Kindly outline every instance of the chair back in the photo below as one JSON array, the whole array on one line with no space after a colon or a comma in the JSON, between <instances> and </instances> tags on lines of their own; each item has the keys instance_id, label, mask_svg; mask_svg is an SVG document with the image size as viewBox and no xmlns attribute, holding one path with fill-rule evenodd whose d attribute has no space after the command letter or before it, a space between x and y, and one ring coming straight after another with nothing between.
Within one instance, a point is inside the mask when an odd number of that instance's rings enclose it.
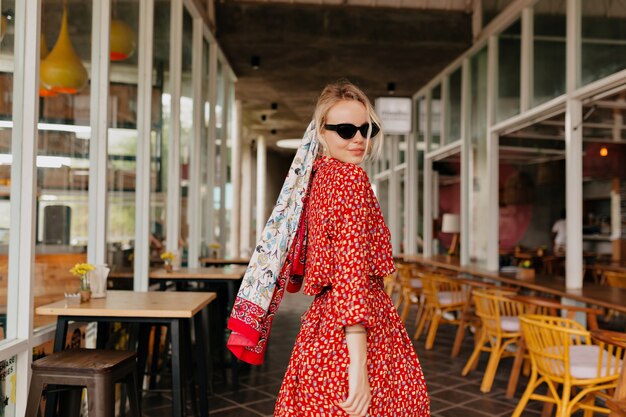
<instances>
[{"instance_id":1,"label":"chair back","mask_svg":"<svg viewBox=\"0 0 626 417\"><path fill-rule=\"evenodd\" d=\"M567 318L575 321L578 314L585 314L587 322L587 329L591 330L598 329L598 324L597 317L603 314L603 310L599 308L576 305L563 304L558 300L550 298L539 297L524 295L515 295L510 297L521 303L525 304L525 308L526 314L542 315L549 316L559 316Z\"/></svg>"},{"instance_id":2,"label":"chair back","mask_svg":"<svg viewBox=\"0 0 626 417\"><path fill-rule=\"evenodd\" d=\"M507 297L515 294L515 292L510 290L504 290L492 288L489 289L480 289L472 291L476 310L476 315L479 316L486 331L490 334L495 335L502 331L503 327L502 318L515 318L524 313L524 305Z\"/></svg>"},{"instance_id":3,"label":"chair back","mask_svg":"<svg viewBox=\"0 0 626 417\"><path fill-rule=\"evenodd\" d=\"M452 305L461 305L466 302L468 293L465 291L464 287L460 281L445 275L442 275L430 273L431 274L425 274L422 278L423 288L423 292L426 298L428 304L436 308L440 308Z\"/></svg>"},{"instance_id":4,"label":"chair back","mask_svg":"<svg viewBox=\"0 0 626 417\"><path fill-rule=\"evenodd\" d=\"M544 376L557 382L576 379L570 375L573 347L580 346L592 346L590 333L579 323L570 319L559 317L540 315L524 315L519 318L525 340L533 365ZM597 365L595 377L590 379L616 378L620 371L622 350L611 345L605 349L603 344L594 349L588 349L589 354L595 355Z\"/></svg>"},{"instance_id":5,"label":"chair back","mask_svg":"<svg viewBox=\"0 0 626 417\"><path fill-rule=\"evenodd\" d=\"M620 288L626 288L626 273L622 273L611 271L605 271L604 274L606 281L609 286Z\"/></svg>"}]
</instances>

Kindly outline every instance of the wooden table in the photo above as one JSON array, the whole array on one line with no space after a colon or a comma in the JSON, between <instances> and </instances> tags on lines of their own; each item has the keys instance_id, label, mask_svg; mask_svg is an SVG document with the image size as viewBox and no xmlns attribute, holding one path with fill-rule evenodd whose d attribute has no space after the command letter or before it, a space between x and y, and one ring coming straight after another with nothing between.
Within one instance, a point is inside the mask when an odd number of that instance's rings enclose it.
<instances>
[{"instance_id":1,"label":"wooden table","mask_svg":"<svg viewBox=\"0 0 626 417\"><path fill-rule=\"evenodd\" d=\"M141 332L149 331L149 325L160 324L169 326L172 350L172 389L173 393L172 416L183 417L185 408L182 396L183 378L183 345L186 343L182 336L187 334L190 321L193 320L196 333L197 376L201 394L199 399L201 416L208 416L207 387L207 351L206 346L207 338L205 329L208 329L208 317L207 306L216 299L216 293L186 292L152 292L108 291L105 298L94 299L75 306L67 306L64 300L38 307L35 312L40 315L57 316L57 325L54 344L54 351L63 351L69 322L89 322L108 323L117 322L138 323L142 328ZM99 333L97 342L101 347L104 342L103 335ZM145 352L139 352L143 354L143 364L138 362L139 370L145 367ZM147 350L147 346L141 348Z\"/></svg>"},{"instance_id":2,"label":"wooden table","mask_svg":"<svg viewBox=\"0 0 626 417\"><path fill-rule=\"evenodd\" d=\"M151 281L160 281L164 284L169 281L180 283L193 282L197 282L213 284L226 284L227 288L226 303L225 307L219 306L222 313L221 321L223 331L226 327L226 321L234 304L236 288L234 283L240 283L247 269L247 266L226 266L223 267L182 268L168 272L163 269L154 270L150 272L149 276ZM239 388L238 381L238 366L236 357L231 354L231 369L233 384L233 388L236 392ZM161 287L165 288L165 284Z\"/></svg>"},{"instance_id":3,"label":"wooden table","mask_svg":"<svg viewBox=\"0 0 626 417\"><path fill-rule=\"evenodd\" d=\"M609 417L619 417L626 414L626 357L622 361L622 367L613 398L612 404L607 404L613 410L609 415ZM626 349L626 333L622 333L603 330L591 330L591 335L593 339L625 349ZM617 410L621 409L621 415ZM615 406L615 410L610 406Z\"/></svg>"},{"instance_id":4,"label":"wooden table","mask_svg":"<svg viewBox=\"0 0 626 417\"><path fill-rule=\"evenodd\" d=\"M488 270L475 264L471 264L467 266L461 266L458 257L451 258L444 255L437 255L430 257L425 257L421 255L401 255L400 258L407 262L413 262L433 267L441 268L461 273L528 289L571 299L593 305L609 308L626 313L626 290L592 283L584 283L582 289L566 289L564 279L559 277L538 276L533 280L520 280L510 275Z\"/></svg>"},{"instance_id":5,"label":"wooden table","mask_svg":"<svg viewBox=\"0 0 626 417\"><path fill-rule=\"evenodd\" d=\"M228 258L230 259L223 258L219 258L203 257L199 258L199 262L207 266L214 266L237 265L246 266L250 263L250 258Z\"/></svg>"}]
</instances>

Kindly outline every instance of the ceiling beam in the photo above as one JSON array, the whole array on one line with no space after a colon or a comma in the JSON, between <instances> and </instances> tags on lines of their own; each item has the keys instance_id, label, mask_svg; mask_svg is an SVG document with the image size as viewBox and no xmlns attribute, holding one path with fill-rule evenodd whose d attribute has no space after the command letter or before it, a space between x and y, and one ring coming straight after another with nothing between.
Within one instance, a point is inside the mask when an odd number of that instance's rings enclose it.
<instances>
[{"instance_id":1,"label":"ceiling beam","mask_svg":"<svg viewBox=\"0 0 626 417\"><path fill-rule=\"evenodd\" d=\"M231 2L244 3L281 3L307 5L351 6L364 7L404 8L409 9L435 10L471 12L473 5L471 0L230 0Z\"/></svg>"}]
</instances>

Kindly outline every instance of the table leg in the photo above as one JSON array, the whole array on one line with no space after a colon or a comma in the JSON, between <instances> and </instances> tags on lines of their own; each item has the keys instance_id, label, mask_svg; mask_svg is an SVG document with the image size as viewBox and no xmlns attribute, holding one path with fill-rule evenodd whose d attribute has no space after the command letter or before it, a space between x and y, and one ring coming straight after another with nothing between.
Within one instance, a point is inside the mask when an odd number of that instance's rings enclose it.
<instances>
[{"instance_id":1,"label":"table leg","mask_svg":"<svg viewBox=\"0 0 626 417\"><path fill-rule=\"evenodd\" d=\"M195 315L193 319L194 323L195 338L196 362L196 370L198 379L199 391L199 406L200 416L204 417L208 416L207 383L207 361L206 357L205 332L206 327L203 326L202 313L200 312Z\"/></svg>"},{"instance_id":2,"label":"table leg","mask_svg":"<svg viewBox=\"0 0 626 417\"><path fill-rule=\"evenodd\" d=\"M54 352L58 352L64 349L65 342L67 334L67 329L69 320L64 317L57 317L57 324L55 333L54 348Z\"/></svg>"},{"instance_id":3,"label":"table leg","mask_svg":"<svg viewBox=\"0 0 626 417\"><path fill-rule=\"evenodd\" d=\"M149 383L149 389L156 389L156 377L158 370L158 364L160 357L160 346L161 334L162 326L156 325L154 328L154 337L152 347L152 361L150 370Z\"/></svg>"},{"instance_id":4,"label":"table leg","mask_svg":"<svg viewBox=\"0 0 626 417\"><path fill-rule=\"evenodd\" d=\"M96 336L96 348L100 349L104 349L108 346L106 346L109 333L109 322L96 322L97 329Z\"/></svg>"},{"instance_id":5,"label":"table leg","mask_svg":"<svg viewBox=\"0 0 626 417\"><path fill-rule=\"evenodd\" d=\"M67 335L67 329L69 321L67 318L59 316L57 319L57 324L55 334L53 352L59 352L63 350L65 346L65 342ZM56 410L58 402L58 393L54 392L50 392L47 396L45 411L45 417L52 417L56 414ZM48 389L53 391L54 386L49 386Z\"/></svg>"},{"instance_id":6,"label":"table leg","mask_svg":"<svg viewBox=\"0 0 626 417\"><path fill-rule=\"evenodd\" d=\"M170 332L172 352L172 396L173 400L172 407L173 407L172 414L173 417L182 417L184 414L184 405L182 401L182 379L181 374L182 370L181 363L181 324L179 319L173 319L170 324Z\"/></svg>"}]
</instances>

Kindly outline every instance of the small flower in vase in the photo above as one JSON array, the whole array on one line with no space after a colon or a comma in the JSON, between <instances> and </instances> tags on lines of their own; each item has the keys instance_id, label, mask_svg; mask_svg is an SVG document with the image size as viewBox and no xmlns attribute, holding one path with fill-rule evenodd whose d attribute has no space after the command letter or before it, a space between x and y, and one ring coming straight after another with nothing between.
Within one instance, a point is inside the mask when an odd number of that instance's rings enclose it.
<instances>
[{"instance_id":1,"label":"small flower in vase","mask_svg":"<svg viewBox=\"0 0 626 417\"><path fill-rule=\"evenodd\" d=\"M164 262L164 268L166 272L170 272L173 270L172 263L175 258L175 255L171 252L163 252L160 256L160 257Z\"/></svg>"},{"instance_id":2,"label":"small flower in vase","mask_svg":"<svg viewBox=\"0 0 626 417\"><path fill-rule=\"evenodd\" d=\"M530 280L534 279L535 275L535 271L533 268L532 262L529 260L524 260L518 264L518 271L517 276L519 279L526 280Z\"/></svg>"},{"instance_id":3,"label":"small flower in vase","mask_svg":"<svg viewBox=\"0 0 626 417\"><path fill-rule=\"evenodd\" d=\"M87 273L95 269L94 265L87 263L77 263L70 269L70 273L75 276L79 277L80 281L80 287L81 301L83 302L88 301L91 297L91 292L90 283Z\"/></svg>"}]
</instances>

